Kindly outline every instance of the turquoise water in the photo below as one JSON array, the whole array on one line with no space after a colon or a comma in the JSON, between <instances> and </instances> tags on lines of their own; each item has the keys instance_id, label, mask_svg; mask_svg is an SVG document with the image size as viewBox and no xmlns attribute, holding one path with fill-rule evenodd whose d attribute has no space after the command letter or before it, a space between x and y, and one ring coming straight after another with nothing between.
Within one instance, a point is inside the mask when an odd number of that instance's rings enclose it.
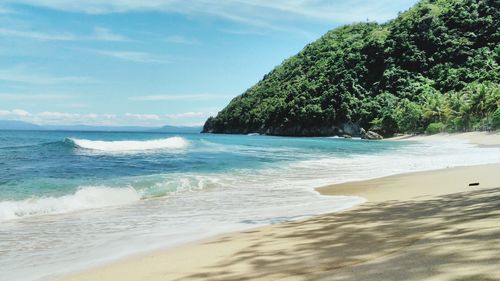
<instances>
[{"instance_id":1,"label":"turquoise water","mask_svg":"<svg viewBox=\"0 0 500 281\"><path fill-rule=\"evenodd\" d=\"M49 280L61 274L83 269L129 255L161 247L170 246L219 233L291 220L347 208L363 202L364 198L320 196L312 189L325 184L378 177L397 173L465 165L500 162L500 149L482 148L462 142L407 142L350 140L335 138L289 138L262 136L138 133L0 131L0 269L0 280Z\"/></svg>"},{"instance_id":2,"label":"turquoise water","mask_svg":"<svg viewBox=\"0 0 500 281\"><path fill-rule=\"evenodd\" d=\"M173 139L176 135L150 133L56 132L37 132L5 131L0 133L0 163L3 167L0 171L0 200L18 200L42 196L60 196L74 193L81 186L103 185L117 187L127 185L144 192L143 197L158 196L177 190L179 186L165 186L161 189L150 188L153 180L150 176L183 173L226 173L240 169L262 169L275 167L283 164L330 155L334 157L348 157L354 154L367 154L386 153L401 147L403 143L376 143L366 146L364 141L348 141L341 139L336 140L323 138L311 139L256 136L183 134L181 139ZM114 141L131 140L140 142L169 138L173 140L156 149L147 149L147 144L143 147L134 147L134 144L124 144L125 148L112 150L102 144L89 142L93 140L110 142Z\"/></svg>"}]
</instances>

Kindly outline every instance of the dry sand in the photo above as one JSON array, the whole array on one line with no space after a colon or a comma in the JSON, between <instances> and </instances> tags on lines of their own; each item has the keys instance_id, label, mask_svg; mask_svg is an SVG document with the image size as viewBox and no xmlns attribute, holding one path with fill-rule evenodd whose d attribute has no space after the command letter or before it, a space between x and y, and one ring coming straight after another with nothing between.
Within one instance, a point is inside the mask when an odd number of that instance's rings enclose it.
<instances>
[{"instance_id":1,"label":"dry sand","mask_svg":"<svg viewBox=\"0 0 500 281\"><path fill-rule=\"evenodd\" d=\"M415 280L451 280L455 281L476 280L500 280L500 164L492 164L407 174L366 181L330 186L317 189L324 195L354 195L368 198L368 202L343 212L323 215L309 219L264 227L237 233L223 235L167 250L153 252L146 255L131 258L62 279L66 281L213 280L382 280L386 281ZM471 182L479 182L480 186L468 187Z\"/></svg>"},{"instance_id":2,"label":"dry sand","mask_svg":"<svg viewBox=\"0 0 500 281\"><path fill-rule=\"evenodd\" d=\"M457 133L450 134L446 133L442 133L433 135L405 135L397 137L392 138L389 140L416 140L414 141L423 140L447 140L451 139L456 140L462 140L477 144L477 145L485 147L492 146L496 147L500 146L500 131L494 132L479 132Z\"/></svg>"}]
</instances>

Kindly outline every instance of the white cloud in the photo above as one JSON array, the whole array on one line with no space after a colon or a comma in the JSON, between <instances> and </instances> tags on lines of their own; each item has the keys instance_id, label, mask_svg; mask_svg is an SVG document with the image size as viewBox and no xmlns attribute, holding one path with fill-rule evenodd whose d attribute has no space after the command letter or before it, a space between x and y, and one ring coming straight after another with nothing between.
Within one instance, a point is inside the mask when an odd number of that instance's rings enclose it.
<instances>
[{"instance_id":1,"label":"white cloud","mask_svg":"<svg viewBox=\"0 0 500 281\"><path fill-rule=\"evenodd\" d=\"M113 114L103 114L102 116L107 119L116 119L117 117L117 115Z\"/></svg>"},{"instance_id":2,"label":"white cloud","mask_svg":"<svg viewBox=\"0 0 500 281\"><path fill-rule=\"evenodd\" d=\"M94 30L95 39L101 41L111 41L122 42L130 40L125 36L113 33L110 29L105 28L101 27L95 27Z\"/></svg>"},{"instance_id":3,"label":"white cloud","mask_svg":"<svg viewBox=\"0 0 500 281\"><path fill-rule=\"evenodd\" d=\"M37 115L38 117L48 119L69 119L76 118L81 117L79 116L81 115L72 113L56 112L49 112L45 111L47 112L42 112Z\"/></svg>"},{"instance_id":4,"label":"white cloud","mask_svg":"<svg viewBox=\"0 0 500 281\"><path fill-rule=\"evenodd\" d=\"M171 61L165 57L161 57L157 56L147 53L143 52L127 51L105 51L97 50L96 53L101 55L110 57L121 60L134 62L145 63L157 63L161 64L166 63L170 63Z\"/></svg>"},{"instance_id":5,"label":"white cloud","mask_svg":"<svg viewBox=\"0 0 500 281\"><path fill-rule=\"evenodd\" d=\"M22 118L27 117L31 115L30 113L24 110L18 109L15 109L11 110L0 110L0 117L7 117Z\"/></svg>"},{"instance_id":6,"label":"white cloud","mask_svg":"<svg viewBox=\"0 0 500 281\"><path fill-rule=\"evenodd\" d=\"M346 22L370 20L385 21L395 16L398 11L405 9L418 1L414 0L404 0L400 1L386 0L359 0L343 1L321 0L276 0L272 1L266 0L229 0L225 1L213 0L144 0L140 1L118 0L74 0L70 1L64 0L5 0L11 3L21 3L36 6L41 6L59 10L97 14L132 12L157 11L194 15L208 15L246 24L263 27L273 27L277 21L309 20L330 23Z\"/></svg>"},{"instance_id":7,"label":"white cloud","mask_svg":"<svg viewBox=\"0 0 500 281\"><path fill-rule=\"evenodd\" d=\"M117 116L113 114L104 114L90 113L84 114L53 111L45 111L38 113L31 113L27 116L25 116L29 118L20 118L21 120L31 122L38 124L85 124L104 125L108 125L112 124L117 118Z\"/></svg>"},{"instance_id":8,"label":"white cloud","mask_svg":"<svg viewBox=\"0 0 500 281\"><path fill-rule=\"evenodd\" d=\"M101 115L93 113L88 113L90 114L81 115L85 118L96 119L100 118L105 118L104 115L101 117ZM108 115L107 113L106 116Z\"/></svg>"},{"instance_id":9,"label":"white cloud","mask_svg":"<svg viewBox=\"0 0 500 281\"><path fill-rule=\"evenodd\" d=\"M184 112L186 113L170 114L166 114L165 116L170 119L177 119L184 118L182 119L190 118L194 118L207 117L211 115L209 113L199 112Z\"/></svg>"},{"instance_id":10,"label":"white cloud","mask_svg":"<svg viewBox=\"0 0 500 281\"><path fill-rule=\"evenodd\" d=\"M244 36L251 35L265 35L266 33L259 30L253 29L242 29L226 28L222 28L224 29L220 29L220 31L230 34L241 35L246 35Z\"/></svg>"},{"instance_id":11,"label":"white cloud","mask_svg":"<svg viewBox=\"0 0 500 281\"><path fill-rule=\"evenodd\" d=\"M129 98L130 100L139 101L172 101L195 100L205 100L222 99L226 99L230 97L226 96L209 94L188 94L184 95L178 94L180 95L154 95L138 96L134 96Z\"/></svg>"},{"instance_id":12,"label":"white cloud","mask_svg":"<svg viewBox=\"0 0 500 281\"><path fill-rule=\"evenodd\" d=\"M30 101L41 100L58 100L70 98L70 95L62 94L49 94L22 94L4 93L0 93L0 100L8 100L13 101L26 100Z\"/></svg>"},{"instance_id":13,"label":"white cloud","mask_svg":"<svg viewBox=\"0 0 500 281\"><path fill-rule=\"evenodd\" d=\"M60 108L85 108L89 107L88 104L82 103L60 103L58 104L54 104L54 106L56 106Z\"/></svg>"},{"instance_id":14,"label":"white cloud","mask_svg":"<svg viewBox=\"0 0 500 281\"><path fill-rule=\"evenodd\" d=\"M203 123L205 118L214 113L202 112L189 112L174 114L167 114L163 115L153 114L131 113L120 114L104 113L81 113L54 111L30 112L20 109L14 109L12 110L0 110L0 118L10 120L19 120L41 125L73 125L77 124L92 125L123 126L149 126L153 127L158 126L162 126L166 124L173 125L199 125Z\"/></svg>"},{"instance_id":15,"label":"white cloud","mask_svg":"<svg viewBox=\"0 0 500 281\"><path fill-rule=\"evenodd\" d=\"M43 85L56 84L79 83L85 83L92 82L92 79L87 77L75 76L55 76L43 73L42 71L31 70L27 71L25 67L21 66L19 67L15 67L10 69L0 70L0 81L5 81L22 83Z\"/></svg>"},{"instance_id":16,"label":"white cloud","mask_svg":"<svg viewBox=\"0 0 500 281\"><path fill-rule=\"evenodd\" d=\"M0 36L7 37L15 37L35 40L46 41L93 41L107 41L122 42L129 41L129 39L122 35L114 33L112 30L106 28L100 27L95 27L93 32L89 35L76 35L72 33L67 32L51 33L39 31L31 30L22 30L10 28L0 28Z\"/></svg>"},{"instance_id":17,"label":"white cloud","mask_svg":"<svg viewBox=\"0 0 500 281\"><path fill-rule=\"evenodd\" d=\"M46 33L35 31L26 31L4 28L0 28L0 36L11 37L17 37L26 38L45 41L72 41L77 40L76 36L70 33L64 33L56 34Z\"/></svg>"},{"instance_id":18,"label":"white cloud","mask_svg":"<svg viewBox=\"0 0 500 281\"><path fill-rule=\"evenodd\" d=\"M30 113L24 110L19 109L15 109L11 111L11 115L12 114L16 116L22 117L26 117L31 115Z\"/></svg>"},{"instance_id":19,"label":"white cloud","mask_svg":"<svg viewBox=\"0 0 500 281\"><path fill-rule=\"evenodd\" d=\"M173 35L165 38L164 41L168 43L179 44L183 44L190 45L199 44L199 41L194 39L190 39L180 35Z\"/></svg>"},{"instance_id":20,"label":"white cloud","mask_svg":"<svg viewBox=\"0 0 500 281\"><path fill-rule=\"evenodd\" d=\"M160 120L160 116L155 114L138 114L126 113L125 116L127 117L136 119L141 120Z\"/></svg>"}]
</instances>

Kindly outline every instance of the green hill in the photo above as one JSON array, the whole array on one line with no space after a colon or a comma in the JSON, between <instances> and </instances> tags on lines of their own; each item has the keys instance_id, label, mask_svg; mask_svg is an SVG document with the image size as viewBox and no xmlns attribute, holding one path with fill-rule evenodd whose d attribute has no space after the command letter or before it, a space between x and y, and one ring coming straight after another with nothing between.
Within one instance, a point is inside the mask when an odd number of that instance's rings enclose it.
<instances>
[{"instance_id":1,"label":"green hill","mask_svg":"<svg viewBox=\"0 0 500 281\"><path fill-rule=\"evenodd\" d=\"M422 132L482 130L500 128L500 0L424 0L388 23L358 23L341 27L330 31L316 41L308 45L298 54L286 60L265 76L261 81L233 100L216 117L210 117L205 123L204 132L221 133L263 133L273 135L316 136L348 133L358 135L360 127L388 135L400 132Z\"/></svg>"}]
</instances>

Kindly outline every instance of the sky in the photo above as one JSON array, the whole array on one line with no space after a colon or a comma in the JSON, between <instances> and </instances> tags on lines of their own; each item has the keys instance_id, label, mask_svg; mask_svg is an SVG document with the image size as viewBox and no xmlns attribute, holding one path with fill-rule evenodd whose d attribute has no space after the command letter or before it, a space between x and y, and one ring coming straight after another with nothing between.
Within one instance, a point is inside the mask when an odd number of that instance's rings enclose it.
<instances>
[{"instance_id":1,"label":"sky","mask_svg":"<svg viewBox=\"0 0 500 281\"><path fill-rule=\"evenodd\" d=\"M0 0L0 119L20 120L38 124L137 125L143 126L180 125L202 125L207 117L214 115L232 99L253 85L276 66L331 29L351 22L370 21L385 22L415 4L416 0L206 0Z\"/></svg>"}]
</instances>

